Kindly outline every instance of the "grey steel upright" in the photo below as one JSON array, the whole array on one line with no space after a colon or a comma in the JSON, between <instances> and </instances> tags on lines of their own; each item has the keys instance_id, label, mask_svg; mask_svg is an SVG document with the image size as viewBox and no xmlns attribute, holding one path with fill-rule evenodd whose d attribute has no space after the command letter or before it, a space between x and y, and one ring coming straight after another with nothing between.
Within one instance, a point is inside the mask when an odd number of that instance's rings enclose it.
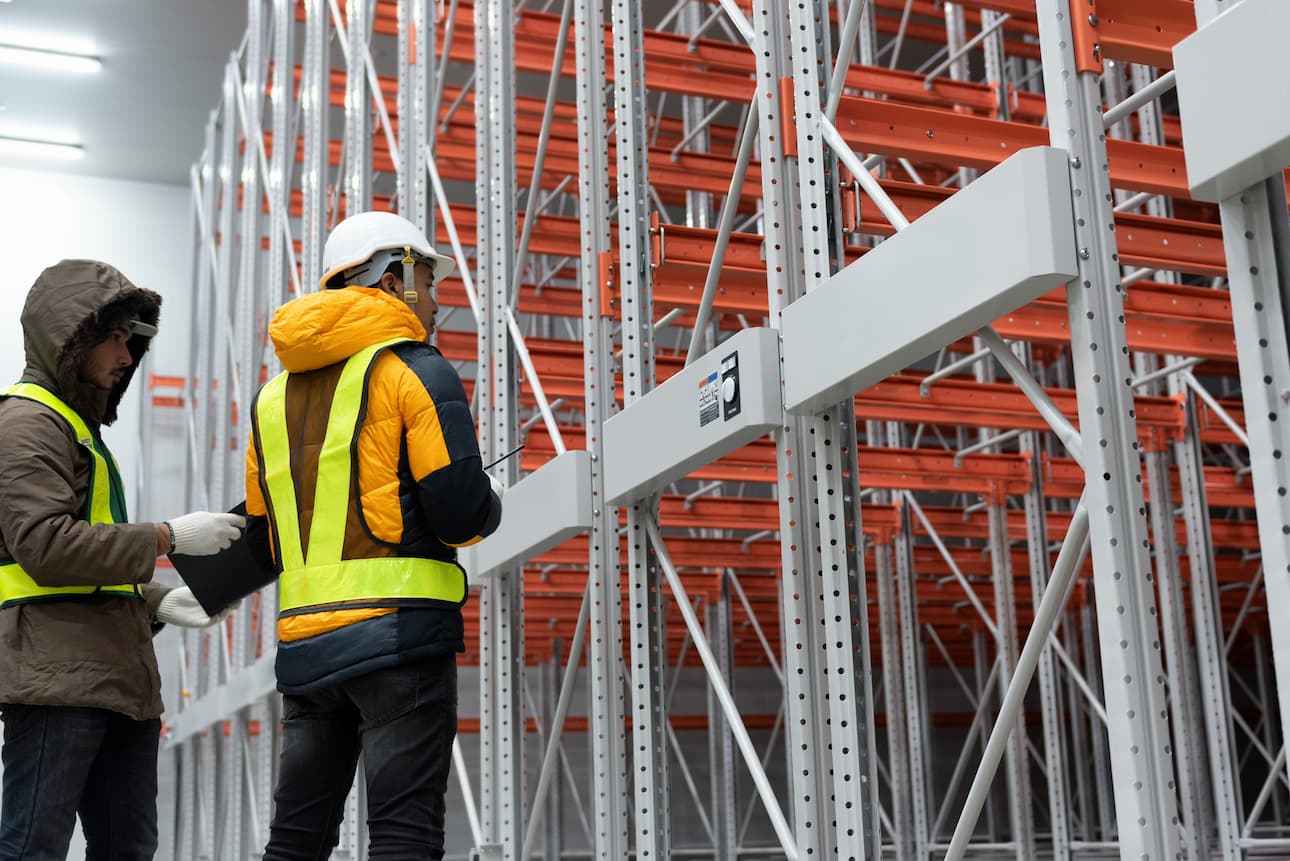
<instances>
[{"instance_id":1,"label":"grey steel upright","mask_svg":"<svg viewBox=\"0 0 1290 861\"><path fill-rule=\"evenodd\" d=\"M476 113L481 119L476 140L477 160L476 201L479 229L477 248L479 296L481 314L475 398L479 410L480 442L484 462L490 462L512 449L518 433L516 356L507 331L517 221L514 198L515 181L514 12L511 0L490 0L477 6L475 41L478 79ZM480 612L481 823L484 845L479 846L483 858L515 858L520 853L526 816L523 619L523 572L519 565L495 573L482 585L479 596ZM492 473L510 486L519 475L515 457L494 466Z\"/></svg>"},{"instance_id":2,"label":"grey steel upright","mask_svg":"<svg viewBox=\"0 0 1290 861\"><path fill-rule=\"evenodd\" d=\"M623 727L626 714L623 663L622 590L619 566L618 507L606 504L604 493L603 424L616 409L613 351L610 335L611 310L602 306L601 263L611 255L608 114L603 83L606 79L603 3L598 0L577 0L574 12L578 134L579 138L578 207L581 243L578 281L582 296L581 324L583 345L586 446L591 455L593 522L588 534L588 576L591 610L587 662L591 700L589 730L592 768L601 789L593 794L593 859L612 861L627 856L631 843L629 837L628 741Z\"/></svg>"},{"instance_id":3,"label":"grey steel upright","mask_svg":"<svg viewBox=\"0 0 1290 861\"><path fill-rule=\"evenodd\" d=\"M1290 444L1290 424L1286 393L1290 391L1290 337L1287 333L1287 284L1290 280L1290 228L1284 184L1280 172L1219 202L1236 341L1253 479L1282 732L1283 752L1290 708L1290 627L1286 624L1290 598ZM1237 0L1196 0L1197 24L1205 26L1222 14L1243 5Z\"/></svg>"},{"instance_id":4,"label":"grey steel upright","mask_svg":"<svg viewBox=\"0 0 1290 861\"><path fill-rule=\"evenodd\" d=\"M1180 858L1179 824L1165 688L1148 545L1141 463L1134 414L1112 210L1112 198L1098 74L1076 68L1069 5L1055 0L1037 0L1050 135L1054 146L1069 149L1080 275L1066 288L1086 482L1100 643L1117 823L1122 860Z\"/></svg>"},{"instance_id":5,"label":"grey steel upright","mask_svg":"<svg viewBox=\"0 0 1290 861\"><path fill-rule=\"evenodd\" d=\"M787 416L776 441L783 567L780 586L791 807L798 857L877 858L879 838L868 636L855 457L855 418L850 399L807 419ZM793 4L790 8L755 1L750 39L757 61L756 106L759 118L770 320L777 329L782 308L826 280L839 264L841 241L836 197L826 193L825 148L815 125L828 99L829 43L826 3ZM792 78L794 105L781 104L780 80ZM784 142L782 132L795 126L796 141Z\"/></svg>"},{"instance_id":6,"label":"grey steel upright","mask_svg":"<svg viewBox=\"0 0 1290 861\"><path fill-rule=\"evenodd\" d=\"M618 198L618 265L613 277L621 298L624 407L632 406L655 386L652 283L649 255L648 140L645 118L645 75L641 0L613 0L610 7L612 16L616 161L614 167ZM663 675L668 659L665 632L666 604L658 565L647 534L647 523L657 523L657 496L633 500L627 511L628 573L631 641L630 646L631 759L634 773L630 808L635 821L636 857L642 861L670 858L670 818L666 722Z\"/></svg>"}]
</instances>

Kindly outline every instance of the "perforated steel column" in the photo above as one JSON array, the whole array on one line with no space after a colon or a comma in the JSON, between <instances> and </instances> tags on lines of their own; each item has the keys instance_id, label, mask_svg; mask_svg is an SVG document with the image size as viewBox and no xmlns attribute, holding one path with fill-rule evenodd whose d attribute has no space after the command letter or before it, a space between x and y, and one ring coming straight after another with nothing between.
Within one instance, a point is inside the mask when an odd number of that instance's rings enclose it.
<instances>
[{"instance_id":1,"label":"perforated steel column","mask_svg":"<svg viewBox=\"0 0 1290 861\"><path fill-rule=\"evenodd\" d=\"M735 747L728 725L713 690L709 685L707 707L709 747L708 751L711 813L710 818L714 835L713 852L714 861L736 861L738 854L738 840L736 810ZM707 604L705 611L705 633L722 676L733 696L734 690L734 669L731 595L729 575L724 572L720 575L721 585L720 594Z\"/></svg>"},{"instance_id":2,"label":"perforated steel column","mask_svg":"<svg viewBox=\"0 0 1290 861\"><path fill-rule=\"evenodd\" d=\"M237 192L237 173L240 167L237 145L240 129L236 104L237 92L232 59L225 70L221 118L221 136L218 177L220 182L217 244L217 266L214 281L214 299L211 314L210 344L211 352L210 379L214 408L209 418L213 439L208 478L208 504L217 507L223 505L227 496L228 456L233 384L232 370L236 359L231 353L230 337L231 333L235 199Z\"/></svg>"},{"instance_id":3,"label":"perforated steel column","mask_svg":"<svg viewBox=\"0 0 1290 861\"><path fill-rule=\"evenodd\" d=\"M429 101L435 69L434 56L434 9L429 0L398 0L398 22L399 84L397 100L399 162L401 169L397 178L397 208L402 215L424 230L428 227L427 193L428 179L425 161L425 144L429 138Z\"/></svg>"},{"instance_id":4,"label":"perforated steel column","mask_svg":"<svg viewBox=\"0 0 1290 861\"><path fill-rule=\"evenodd\" d=\"M799 857L869 858L877 849L876 762L873 739L865 604L855 457L854 408L849 400L812 418L787 417L776 441L783 570L781 585L781 630L785 664L790 800ZM827 7L822 3L782 5L757 1L753 6L753 43L757 64L756 108L759 116L770 321L777 328L783 307L826 281L839 264L840 230L818 123L825 101L830 55ZM784 104L780 81L791 78L794 104Z\"/></svg>"},{"instance_id":5,"label":"perforated steel column","mask_svg":"<svg viewBox=\"0 0 1290 861\"><path fill-rule=\"evenodd\" d=\"M603 424L616 409L610 310L601 306L601 262L611 253L607 110L603 85L606 76L603 3L598 0L578 0L574 9L579 160L578 167L580 246L578 281L582 296L581 324L584 358L584 408L587 450L591 453L593 519L589 534L588 572L591 607L587 657L588 686L591 696L590 722L591 772L597 789L593 794L593 857L599 861L615 861L628 855L628 760L625 721L621 577L619 569L618 508L604 502Z\"/></svg>"},{"instance_id":6,"label":"perforated steel column","mask_svg":"<svg viewBox=\"0 0 1290 861\"><path fill-rule=\"evenodd\" d=\"M824 695L821 721L813 727L819 764L832 806L830 845L840 859L877 858L880 844L876 794L876 750L872 698L872 673L858 475L854 401L849 397L806 424L814 451L808 453L805 436L799 442L809 457L808 517L814 520L810 538L816 542L806 593L812 599L807 617L814 625L814 683ZM802 259L801 288L808 292L825 284L830 275L844 267L842 225L838 198L836 157L825 148L817 126L828 98L832 53L827 2L789 5L790 72L793 78Z\"/></svg>"},{"instance_id":7,"label":"perforated steel column","mask_svg":"<svg viewBox=\"0 0 1290 861\"><path fill-rule=\"evenodd\" d=\"M211 439L208 433L211 408L211 343L202 334L208 331L204 321L211 319L215 291L213 262L217 254L214 232L217 166L217 144L216 131L218 114L217 110L212 112L206 128L204 149L199 165L192 173L197 240L194 251L194 290L191 321L190 364L192 376L188 382L189 414L189 446L188 509L198 510L209 506L209 473L211 453Z\"/></svg>"},{"instance_id":8,"label":"perforated steel column","mask_svg":"<svg viewBox=\"0 0 1290 861\"><path fill-rule=\"evenodd\" d=\"M929 857L930 825L930 753L927 727L928 717L924 695L927 667L920 631L917 589L914 568L909 508L902 504L898 510L898 525L893 544L895 566L898 620L897 631L900 641L899 659L904 693L904 711L908 759L907 764L911 803L911 817L908 830L912 835L914 858L923 861ZM888 430L888 444L899 447L901 440L899 433Z\"/></svg>"},{"instance_id":9,"label":"perforated steel column","mask_svg":"<svg viewBox=\"0 0 1290 861\"><path fill-rule=\"evenodd\" d=\"M1038 683L1044 744L1047 791L1053 857L1055 861L1070 861L1071 817L1066 744L1055 662L1052 649L1046 649L1038 660ZM1026 543L1032 600L1038 606L1047 585L1051 565L1048 544L1047 512L1044 501L1040 438L1035 432L1021 436L1020 451L1030 454L1030 488L1024 498L1027 534ZM1055 627L1054 637L1060 632Z\"/></svg>"},{"instance_id":10,"label":"perforated steel column","mask_svg":"<svg viewBox=\"0 0 1290 861\"><path fill-rule=\"evenodd\" d=\"M369 2L358 0L345 5L346 25L345 34L348 46L345 107L344 150L344 187L346 216L369 210L371 206L372 138L370 127L371 106L370 97L381 95L369 93L362 48L370 39Z\"/></svg>"},{"instance_id":11,"label":"perforated steel column","mask_svg":"<svg viewBox=\"0 0 1290 861\"><path fill-rule=\"evenodd\" d=\"M515 353L506 328L517 221L514 202L515 160L514 12L511 0L488 0L476 6L475 44L477 63L476 115L480 118L476 141L477 159L476 206L478 215L477 278L481 308L477 379L481 454L487 463L510 451L518 434L516 399L518 384ZM522 844L525 814L523 679L523 572L519 565L494 573L480 588L481 706L481 823L485 842L507 858L517 857ZM509 486L520 477L516 458L509 458L491 470Z\"/></svg>"},{"instance_id":12,"label":"perforated steel column","mask_svg":"<svg viewBox=\"0 0 1290 861\"><path fill-rule=\"evenodd\" d=\"M218 497L218 504L231 503L243 497L247 416L245 412L259 383L262 351L256 333L256 321L265 289L261 276L264 253L261 243L263 196L261 186L262 175L258 159L258 152L266 69L265 54L266 9L263 0L247 0L248 22L240 103L244 108L242 163L240 173L240 225L238 231L238 267L232 286L233 317L231 349L237 410L231 415L227 467L228 497ZM224 204L228 208L232 201L225 199Z\"/></svg>"},{"instance_id":13,"label":"perforated steel column","mask_svg":"<svg viewBox=\"0 0 1290 861\"><path fill-rule=\"evenodd\" d=\"M327 219L328 184L326 155L328 150L327 119L329 108L328 76L329 66L327 46L328 21L326 0L305 0L304 48L301 68L300 93L301 135L303 142L303 160L300 166L301 200L302 204L300 221L302 289L307 292L317 289L321 271L322 252L328 226Z\"/></svg>"},{"instance_id":14,"label":"perforated steel column","mask_svg":"<svg viewBox=\"0 0 1290 861\"><path fill-rule=\"evenodd\" d=\"M1069 4L1054 0L1039 0L1037 4L1050 132L1053 145L1070 151L1080 276L1068 285L1067 299L1086 482L1098 620L1120 852L1124 861L1163 861L1180 857L1179 826L1165 688L1148 545L1142 475L1134 413L1112 209L1112 198L1097 73L1078 69L1075 62Z\"/></svg>"},{"instance_id":15,"label":"perforated steel column","mask_svg":"<svg viewBox=\"0 0 1290 861\"><path fill-rule=\"evenodd\" d=\"M641 0L612 0L612 14L616 147L615 173L618 197L618 266L614 277L622 299L622 368L625 407L641 399L655 384L652 286L650 276L648 217L648 140L645 113L643 28ZM635 820L637 858L641 861L659 861L670 857L670 812L663 674L667 663L665 631L666 605L660 572L646 531L646 523L657 521L657 496L632 501L627 518L628 571L631 643L630 660L633 782L631 807Z\"/></svg>"},{"instance_id":16,"label":"perforated steel column","mask_svg":"<svg viewBox=\"0 0 1290 861\"><path fill-rule=\"evenodd\" d=\"M814 494L811 487L814 421L786 416L783 429L777 436L777 482L783 567L780 586L781 628L786 704L786 748L789 778L789 806L800 858L825 857L832 854L832 815L828 777L822 765L827 756L819 728L828 720L823 691L818 683L817 658L813 574L820 569ZM815 248L803 248L803 238L811 236L803 223L798 190L799 177L796 163L788 158L789 146L783 139L793 117L794 105L782 103L780 81L794 75L789 34L791 23L779 4L759 0L753 5L754 53L757 58L757 108L759 112L759 151L762 165L765 247L771 325L778 328L781 310L806 292L804 272L808 259L821 255L823 270L814 280L827 275L827 241L817 237ZM814 68L807 79L815 81Z\"/></svg>"},{"instance_id":17,"label":"perforated steel column","mask_svg":"<svg viewBox=\"0 0 1290 861\"><path fill-rule=\"evenodd\" d=\"M271 98L273 141L293 141L297 139L294 70L294 16L295 4L288 0L273 0L273 68ZM269 242L266 284L259 301L256 334L257 362L268 363L271 377L278 365L272 346L263 334L271 313L290 296L285 285L290 283L287 267L296 268L294 248L289 246L292 237L285 235L279 223L269 225ZM270 174L266 183L266 192L271 202L271 208L286 223L295 163L294 146L274 145L270 157ZM258 370L249 390L253 393L258 389L260 378Z\"/></svg>"},{"instance_id":18,"label":"perforated steel column","mask_svg":"<svg viewBox=\"0 0 1290 861\"><path fill-rule=\"evenodd\" d=\"M1000 667L997 692L1000 703L1006 694L1008 683L1015 672L1019 651L1014 572L1008 530L1007 498L1001 493L987 499L988 548L990 554L995 620L1000 636L995 644ZM1019 714L1009 737L1003 766L1010 840L1018 861L1033 859L1036 853L1034 815L1030 781L1030 766L1027 748L1028 736L1024 714ZM989 361L975 365L975 376L978 382L991 383L995 381L994 366ZM983 428L978 433L979 442L983 442L999 433L998 428ZM982 750L988 741L989 729L983 722ZM991 445L985 450L997 453L1002 449L999 445ZM982 691L982 697L993 698L997 691ZM981 338L974 338L974 350L982 346ZM987 66L992 52L987 45ZM995 68L1001 66L996 57ZM1038 607L1038 598L1032 606Z\"/></svg>"},{"instance_id":19,"label":"perforated steel column","mask_svg":"<svg viewBox=\"0 0 1290 861\"><path fill-rule=\"evenodd\" d=\"M892 829L892 843L897 861L908 861L912 856L910 777L908 750L909 743L905 718L905 694L904 675L901 669L902 650L899 636L900 616L893 556L894 533L878 536L874 548L883 678L883 693L886 735L888 750L887 770L890 777L890 806L888 811ZM874 435L870 433L869 442L875 444Z\"/></svg>"},{"instance_id":20,"label":"perforated steel column","mask_svg":"<svg viewBox=\"0 0 1290 861\"><path fill-rule=\"evenodd\" d=\"M1236 784L1239 777L1229 711L1231 697L1211 531L1194 394L1180 392L1186 420L1184 437L1173 445L1174 459L1177 464L1182 514L1186 535L1191 607L1189 630L1198 677L1199 707L1205 742L1203 763L1209 776L1210 804L1205 813L1212 819L1199 822L1199 829L1216 830L1218 856L1230 861L1244 857L1239 845L1240 827L1238 788Z\"/></svg>"},{"instance_id":21,"label":"perforated steel column","mask_svg":"<svg viewBox=\"0 0 1290 861\"><path fill-rule=\"evenodd\" d=\"M1228 277L1253 480L1283 741L1290 726L1290 417L1286 393L1290 391L1290 338L1287 334L1287 296L1290 292L1290 228L1284 184L1279 174L1220 203ZM1196 0L1197 23L1203 26L1222 12L1237 5L1238 0Z\"/></svg>"}]
</instances>

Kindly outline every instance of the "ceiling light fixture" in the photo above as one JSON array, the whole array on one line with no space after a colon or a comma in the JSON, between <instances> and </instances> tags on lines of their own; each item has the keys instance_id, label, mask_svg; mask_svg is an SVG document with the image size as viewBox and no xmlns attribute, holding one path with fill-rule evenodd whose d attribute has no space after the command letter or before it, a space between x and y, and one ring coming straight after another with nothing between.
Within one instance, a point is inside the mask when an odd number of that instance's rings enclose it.
<instances>
[{"instance_id":1,"label":"ceiling light fixture","mask_svg":"<svg viewBox=\"0 0 1290 861\"><path fill-rule=\"evenodd\" d=\"M92 73L98 71L102 64L99 58L90 54L17 45L0 41L0 63L18 65L52 71L64 71L80 73Z\"/></svg>"},{"instance_id":2,"label":"ceiling light fixture","mask_svg":"<svg viewBox=\"0 0 1290 861\"><path fill-rule=\"evenodd\" d=\"M14 156L23 156L69 160L79 159L85 154L82 144L71 142L19 137L0 134L0 154Z\"/></svg>"}]
</instances>

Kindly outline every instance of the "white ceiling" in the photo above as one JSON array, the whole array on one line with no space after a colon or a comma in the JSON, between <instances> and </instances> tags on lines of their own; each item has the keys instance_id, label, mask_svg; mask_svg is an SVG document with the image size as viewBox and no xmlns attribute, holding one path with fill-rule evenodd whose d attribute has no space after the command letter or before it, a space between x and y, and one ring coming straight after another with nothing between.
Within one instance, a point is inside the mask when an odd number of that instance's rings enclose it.
<instances>
[{"instance_id":1,"label":"white ceiling","mask_svg":"<svg viewBox=\"0 0 1290 861\"><path fill-rule=\"evenodd\" d=\"M187 184L189 166L199 158L210 111L219 101L224 65L239 46L245 29L247 3L237 0L0 0L0 42L12 42L12 33L44 33L91 43L103 64L100 72L89 74L38 71L0 64L0 133L25 137L43 131L72 137L84 144L85 155L75 162L0 154L0 167L61 172L171 184Z\"/></svg>"}]
</instances>

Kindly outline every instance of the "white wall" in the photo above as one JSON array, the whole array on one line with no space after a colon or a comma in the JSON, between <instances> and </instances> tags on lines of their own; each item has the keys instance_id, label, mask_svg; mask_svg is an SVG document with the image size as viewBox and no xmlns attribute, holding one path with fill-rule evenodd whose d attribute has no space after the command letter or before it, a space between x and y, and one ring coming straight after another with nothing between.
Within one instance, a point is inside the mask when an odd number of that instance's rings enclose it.
<instances>
[{"instance_id":1,"label":"white wall","mask_svg":"<svg viewBox=\"0 0 1290 861\"><path fill-rule=\"evenodd\" d=\"M44 268L66 257L99 259L118 268L137 285L159 292L163 298L160 330L121 407L118 421L103 436L120 464L132 513L139 513L140 453L139 436L140 398L146 393L148 374L186 375L189 358L192 237L190 191L185 187L138 183L0 168L0 259L5 263L0 285L0 385L16 381L24 366L22 333L19 316L28 289Z\"/></svg>"}]
</instances>

